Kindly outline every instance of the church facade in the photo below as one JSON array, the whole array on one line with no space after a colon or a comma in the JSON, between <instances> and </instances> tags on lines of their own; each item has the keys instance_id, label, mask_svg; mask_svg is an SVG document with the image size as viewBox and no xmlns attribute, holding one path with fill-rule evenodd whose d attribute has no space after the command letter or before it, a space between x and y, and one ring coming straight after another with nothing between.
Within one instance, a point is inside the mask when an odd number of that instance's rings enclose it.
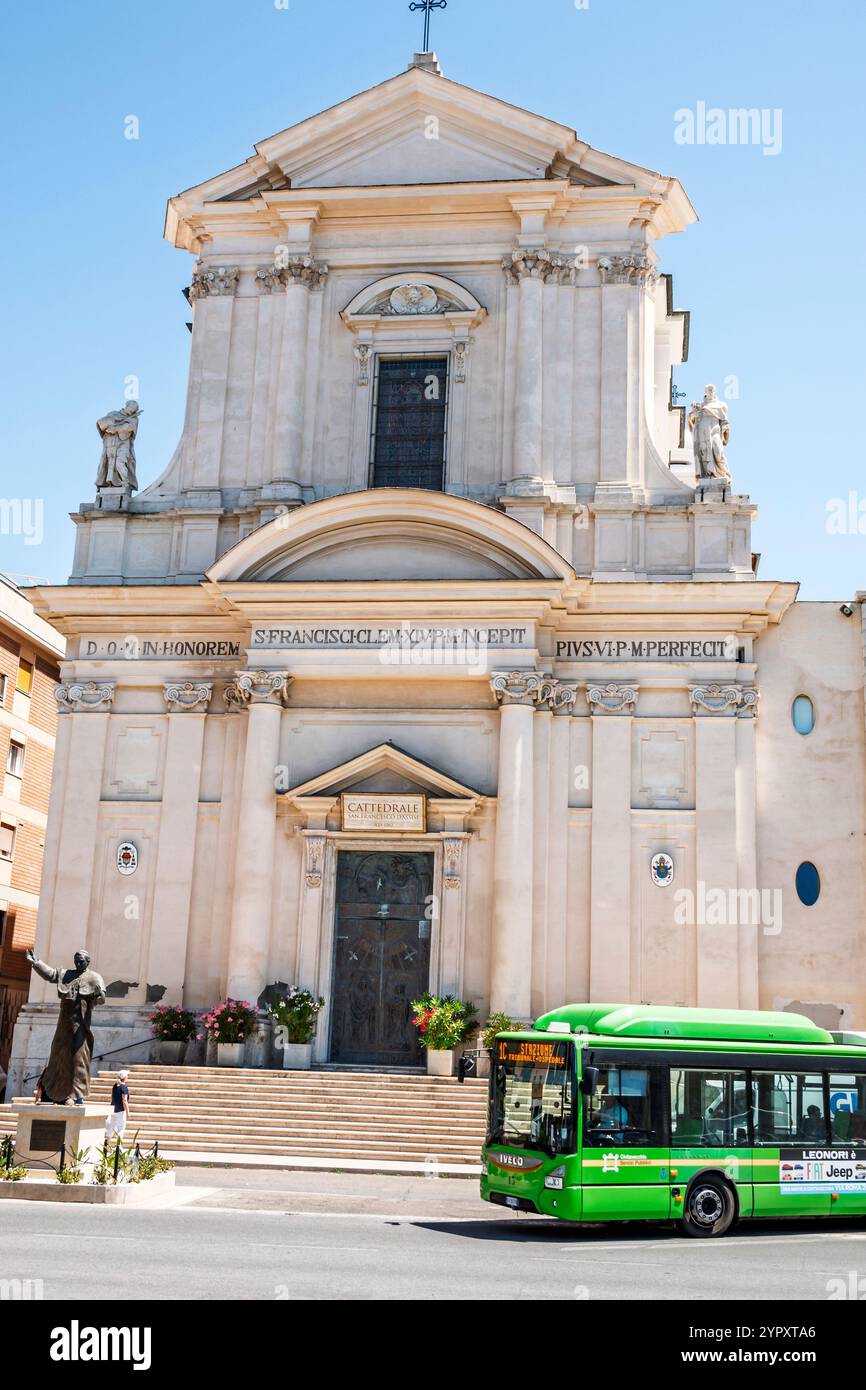
<instances>
[{"instance_id":1,"label":"church facade","mask_svg":"<svg viewBox=\"0 0 866 1390\"><path fill-rule=\"evenodd\" d=\"M85 944L108 986L95 1052L145 1039L154 1002L207 1008L226 994L255 1002L288 983L324 996L315 1061L403 1066L417 1060L407 1005L426 987L523 1020L570 999L801 1009L832 1028L866 1029L866 741L862 605L796 603L796 583L760 577L750 541L755 505L736 489L736 420L730 444L726 406L702 386L690 415L671 404L671 369L687 358L689 315L675 308L662 242L696 220L680 182L594 150L566 127L446 79L432 55L417 55L408 71L258 144L245 164L169 200L166 237L194 258L189 389L181 442L160 478L136 492L133 410L100 420L104 448L96 497L78 510L75 567L68 585L34 591L36 609L67 637L36 954L59 965ZM56 1005L38 979L17 1027L12 1069L19 1088L45 1057ZM271 1062L264 1028L251 1060Z\"/></svg>"}]
</instances>

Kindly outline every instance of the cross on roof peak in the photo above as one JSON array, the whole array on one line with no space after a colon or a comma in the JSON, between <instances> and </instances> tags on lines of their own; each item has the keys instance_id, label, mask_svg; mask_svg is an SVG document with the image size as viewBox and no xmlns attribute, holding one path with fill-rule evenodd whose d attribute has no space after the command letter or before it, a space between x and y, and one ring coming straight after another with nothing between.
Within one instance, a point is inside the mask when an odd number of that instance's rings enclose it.
<instances>
[{"instance_id":1,"label":"cross on roof peak","mask_svg":"<svg viewBox=\"0 0 866 1390\"><path fill-rule=\"evenodd\" d=\"M411 11L423 11L424 20L423 53L430 54L430 25L432 10L437 9L443 9L447 7L447 0L412 0L409 6Z\"/></svg>"}]
</instances>

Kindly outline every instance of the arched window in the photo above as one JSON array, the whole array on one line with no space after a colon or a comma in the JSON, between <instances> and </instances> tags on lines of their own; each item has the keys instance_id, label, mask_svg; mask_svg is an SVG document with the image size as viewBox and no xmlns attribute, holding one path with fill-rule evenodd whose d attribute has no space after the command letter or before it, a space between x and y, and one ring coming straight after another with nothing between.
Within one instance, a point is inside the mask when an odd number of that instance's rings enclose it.
<instances>
[{"instance_id":1,"label":"arched window","mask_svg":"<svg viewBox=\"0 0 866 1390\"><path fill-rule=\"evenodd\" d=\"M816 866L810 862L806 861L801 863L796 872L795 883L797 894L801 902L808 907L815 904L820 896L821 886L820 877Z\"/></svg>"},{"instance_id":2,"label":"arched window","mask_svg":"<svg viewBox=\"0 0 866 1390\"><path fill-rule=\"evenodd\" d=\"M798 733L805 736L811 733L814 727L815 717L813 702L808 696L800 695L793 700L791 715L794 727Z\"/></svg>"}]
</instances>

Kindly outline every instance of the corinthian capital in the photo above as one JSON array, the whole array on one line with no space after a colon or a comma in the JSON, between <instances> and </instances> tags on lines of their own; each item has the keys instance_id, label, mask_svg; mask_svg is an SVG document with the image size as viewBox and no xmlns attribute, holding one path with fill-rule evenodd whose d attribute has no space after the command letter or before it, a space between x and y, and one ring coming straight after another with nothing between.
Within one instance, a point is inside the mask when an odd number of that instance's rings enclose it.
<instances>
[{"instance_id":1,"label":"corinthian capital","mask_svg":"<svg viewBox=\"0 0 866 1390\"><path fill-rule=\"evenodd\" d=\"M284 706L288 703L288 690L292 677L285 672L254 670L243 672L237 672L235 681L227 686L224 693L226 707L231 710L238 710L257 704L276 704Z\"/></svg>"},{"instance_id":2,"label":"corinthian capital","mask_svg":"<svg viewBox=\"0 0 866 1390\"><path fill-rule=\"evenodd\" d=\"M647 253L623 253L599 257L598 264L602 284L633 285L651 287L657 283L659 277Z\"/></svg>"},{"instance_id":3,"label":"corinthian capital","mask_svg":"<svg viewBox=\"0 0 866 1390\"><path fill-rule=\"evenodd\" d=\"M194 271L189 293L190 300L213 296L235 295L240 271L238 266L214 266L206 267L199 265Z\"/></svg>"},{"instance_id":4,"label":"corinthian capital","mask_svg":"<svg viewBox=\"0 0 866 1390\"><path fill-rule=\"evenodd\" d=\"M270 293L299 283L309 289L322 289L329 272L328 266L307 255L278 254L273 266L256 271L256 281L265 293Z\"/></svg>"},{"instance_id":5,"label":"corinthian capital","mask_svg":"<svg viewBox=\"0 0 866 1390\"><path fill-rule=\"evenodd\" d=\"M559 284L574 284L577 270L575 258L542 248L521 248L516 249L502 261L502 267L509 283L516 284L526 278L540 279L546 283Z\"/></svg>"},{"instance_id":6,"label":"corinthian capital","mask_svg":"<svg viewBox=\"0 0 866 1390\"><path fill-rule=\"evenodd\" d=\"M592 714L617 713L634 713L639 688L633 684L608 683L603 685L591 685L587 688L586 695Z\"/></svg>"},{"instance_id":7,"label":"corinthian capital","mask_svg":"<svg viewBox=\"0 0 866 1390\"><path fill-rule=\"evenodd\" d=\"M107 711L113 702L115 690L115 682L105 681L60 683L55 689L55 696L61 710L78 713L83 712Z\"/></svg>"},{"instance_id":8,"label":"corinthian capital","mask_svg":"<svg viewBox=\"0 0 866 1390\"><path fill-rule=\"evenodd\" d=\"M504 705L526 705L535 706L544 696L543 691L552 684L550 678L536 672L520 671L494 673L490 680L491 688L497 701Z\"/></svg>"}]
</instances>

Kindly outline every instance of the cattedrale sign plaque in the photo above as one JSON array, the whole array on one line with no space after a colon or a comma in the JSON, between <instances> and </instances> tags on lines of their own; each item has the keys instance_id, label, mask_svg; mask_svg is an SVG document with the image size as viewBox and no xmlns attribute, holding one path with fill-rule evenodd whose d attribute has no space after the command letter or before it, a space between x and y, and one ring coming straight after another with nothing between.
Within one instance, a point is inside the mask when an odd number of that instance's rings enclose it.
<instances>
[{"instance_id":1,"label":"cattedrale sign plaque","mask_svg":"<svg viewBox=\"0 0 866 1390\"><path fill-rule=\"evenodd\" d=\"M341 822L343 830L394 831L425 831L425 797L419 794L353 794L343 793L341 800Z\"/></svg>"}]
</instances>

